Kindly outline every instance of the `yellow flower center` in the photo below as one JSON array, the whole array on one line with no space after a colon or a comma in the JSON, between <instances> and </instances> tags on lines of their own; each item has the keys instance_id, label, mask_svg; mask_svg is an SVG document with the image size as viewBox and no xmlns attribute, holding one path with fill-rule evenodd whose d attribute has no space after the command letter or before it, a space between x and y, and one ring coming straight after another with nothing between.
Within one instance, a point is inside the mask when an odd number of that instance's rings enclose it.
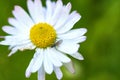
<instances>
[{"instance_id":1,"label":"yellow flower center","mask_svg":"<svg viewBox=\"0 0 120 80\"><path fill-rule=\"evenodd\" d=\"M34 45L35 45L40 48L46 48L51 46L55 43L56 37L56 32L54 28L50 25L46 23L38 23L40 24L36 24L31 28L30 33L30 38Z\"/></svg>"}]
</instances>

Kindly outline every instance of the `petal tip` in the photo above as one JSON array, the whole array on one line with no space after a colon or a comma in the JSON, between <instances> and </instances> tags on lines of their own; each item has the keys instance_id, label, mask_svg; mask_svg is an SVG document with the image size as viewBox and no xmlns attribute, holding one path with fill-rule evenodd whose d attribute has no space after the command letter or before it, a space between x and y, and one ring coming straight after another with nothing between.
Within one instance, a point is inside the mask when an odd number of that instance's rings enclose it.
<instances>
[{"instance_id":1,"label":"petal tip","mask_svg":"<svg viewBox=\"0 0 120 80\"><path fill-rule=\"evenodd\" d=\"M28 78L29 78L31 74L31 73L26 71L25 75L27 79Z\"/></svg>"},{"instance_id":2,"label":"petal tip","mask_svg":"<svg viewBox=\"0 0 120 80\"><path fill-rule=\"evenodd\" d=\"M13 54L11 53L9 53L8 56L9 57Z\"/></svg>"}]
</instances>

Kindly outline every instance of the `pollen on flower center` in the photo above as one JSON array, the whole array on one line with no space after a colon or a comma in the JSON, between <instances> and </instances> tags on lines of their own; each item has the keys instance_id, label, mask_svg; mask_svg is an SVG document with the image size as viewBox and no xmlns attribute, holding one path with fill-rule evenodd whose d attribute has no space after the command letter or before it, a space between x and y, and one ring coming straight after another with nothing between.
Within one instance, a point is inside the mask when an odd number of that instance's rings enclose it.
<instances>
[{"instance_id":1,"label":"pollen on flower center","mask_svg":"<svg viewBox=\"0 0 120 80\"><path fill-rule=\"evenodd\" d=\"M56 32L54 28L50 25L46 23L38 23L40 24L36 24L31 28L30 33L30 38L34 45L35 45L40 48L45 48L49 47L53 45L56 39Z\"/></svg>"}]
</instances>

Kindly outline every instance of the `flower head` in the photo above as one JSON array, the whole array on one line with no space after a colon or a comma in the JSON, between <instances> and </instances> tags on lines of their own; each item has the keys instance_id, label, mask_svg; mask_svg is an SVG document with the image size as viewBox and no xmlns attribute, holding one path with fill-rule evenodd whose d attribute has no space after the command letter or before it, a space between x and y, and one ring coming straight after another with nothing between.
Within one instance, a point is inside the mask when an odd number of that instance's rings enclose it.
<instances>
[{"instance_id":1,"label":"flower head","mask_svg":"<svg viewBox=\"0 0 120 80\"><path fill-rule=\"evenodd\" d=\"M45 73L50 74L54 71L57 77L57 79L61 79L63 75L60 69L60 68L63 64L69 71L74 72L74 68L73 68L71 59L66 55L69 55L79 60L83 60L83 59L82 55L78 52L79 47L81 46L78 44L86 40L86 36L83 35L88 31L84 28L75 29L71 30L73 27L75 23L79 21L81 17L80 14L75 11L74 11L70 13L71 9L71 3L66 4L68 5L63 5L62 0L57 0L57 2L53 2L50 0L46 0L46 7L43 7L41 1L42 0L37 0L31 1L33 0L27 0L27 5L29 13L29 14L23 9L19 6L15 6L15 8L13 11L14 18L9 18L8 21L10 25L11 26L4 26L2 27L3 31L4 31L9 34L7 37L6 35L4 40L0 42L1 45L8 45L11 51L9 55L10 56L19 50L22 51L26 49L33 50L35 50L35 53L32 59L31 60L29 65L26 71L26 77L28 77L32 74L30 73L38 72L38 80L45 80Z\"/></svg>"}]
</instances>

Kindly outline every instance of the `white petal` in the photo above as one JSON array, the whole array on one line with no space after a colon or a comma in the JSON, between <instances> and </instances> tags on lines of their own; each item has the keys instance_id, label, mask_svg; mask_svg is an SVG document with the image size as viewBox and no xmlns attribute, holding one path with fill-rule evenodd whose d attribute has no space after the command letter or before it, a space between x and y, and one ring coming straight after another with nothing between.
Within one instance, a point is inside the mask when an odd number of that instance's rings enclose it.
<instances>
[{"instance_id":1,"label":"white petal","mask_svg":"<svg viewBox=\"0 0 120 80\"><path fill-rule=\"evenodd\" d=\"M35 53L33 58L31 60L28 67L27 66L26 72L26 76L27 78L30 77L31 73L32 73L32 69L34 65L34 63L35 63L37 59L40 59L38 58L40 54L40 51L43 51L40 49L36 49L36 53ZM39 50L39 54L38 52Z\"/></svg>"},{"instance_id":2,"label":"white petal","mask_svg":"<svg viewBox=\"0 0 120 80\"><path fill-rule=\"evenodd\" d=\"M28 40L24 40L26 41L16 41L12 43L13 42L9 42L6 44L10 45L9 48L10 49L15 48L15 46L18 50L22 51L27 49L32 50L37 46L35 46ZM14 40L13 39L13 41L14 41Z\"/></svg>"},{"instance_id":3,"label":"white petal","mask_svg":"<svg viewBox=\"0 0 120 80\"><path fill-rule=\"evenodd\" d=\"M34 4L32 0L28 0L27 3L28 10L34 22L38 22L36 20L35 10L34 7Z\"/></svg>"},{"instance_id":4,"label":"white petal","mask_svg":"<svg viewBox=\"0 0 120 80\"><path fill-rule=\"evenodd\" d=\"M58 47L57 45L57 49L65 53L70 54L76 53L78 50L80 45L68 40L63 40L63 41Z\"/></svg>"},{"instance_id":5,"label":"white petal","mask_svg":"<svg viewBox=\"0 0 120 80\"><path fill-rule=\"evenodd\" d=\"M51 21L50 24L53 25L55 24L60 14L61 10L63 6L62 0L57 0L54 12L50 21Z\"/></svg>"},{"instance_id":6,"label":"white petal","mask_svg":"<svg viewBox=\"0 0 120 80\"><path fill-rule=\"evenodd\" d=\"M79 21L81 17L79 14L74 11L74 12L71 13L68 18L65 25L62 27L58 29L60 30L57 30L57 33L60 34L64 33L68 31L73 27L75 23Z\"/></svg>"},{"instance_id":7,"label":"white petal","mask_svg":"<svg viewBox=\"0 0 120 80\"><path fill-rule=\"evenodd\" d=\"M42 63L43 63L43 58L44 58L44 52L43 52L43 49L40 49L39 53L38 51L36 51L35 55L38 55L38 56L34 57L35 61L34 61L34 65L32 66L32 68L31 68L31 72L35 72L38 71L39 69L42 66ZM38 54L39 54L39 55Z\"/></svg>"},{"instance_id":8,"label":"white petal","mask_svg":"<svg viewBox=\"0 0 120 80\"><path fill-rule=\"evenodd\" d=\"M85 34L87 31L85 28L81 28L79 29L75 29L71 30L64 34L59 35L57 36L61 39L72 39L77 38Z\"/></svg>"},{"instance_id":9,"label":"white petal","mask_svg":"<svg viewBox=\"0 0 120 80\"><path fill-rule=\"evenodd\" d=\"M50 55L49 50L48 48L46 51L45 49L44 58L44 68L46 73L51 74L53 71L53 65L50 60L48 55L49 53Z\"/></svg>"},{"instance_id":10,"label":"white petal","mask_svg":"<svg viewBox=\"0 0 120 80\"><path fill-rule=\"evenodd\" d=\"M55 54L58 58L58 59L64 63L67 63L71 61L71 59L62 53L58 51L55 49L53 49L53 50Z\"/></svg>"},{"instance_id":11,"label":"white petal","mask_svg":"<svg viewBox=\"0 0 120 80\"><path fill-rule=\"evenodd\" d=\"M44 18L43 6L42 8L41 0L34 0L34 3L32 0L28 0L27 4L28 8L28 10L33 20L36 24L40 22L43 22L45 17Z\"/></svg>"},{"instance_id":12,"label":"white petal","mask_svg":"<svg viewBox=\"0 0 120 80\"><path fill-rule=\"evenodd\" d=\"M29 50L27 49L31 50L35 49L36 45L35 47L32 43L26 43L28 44L24 44L19 46L20 45L17 46L20 51Z\"/></svg>"},{"instance_id":13,"label":"white petal","mask_svg":"<svg viewBox=\"0 0 120 80\"><path fill-rule=\"evenodd\" d=\"M34 4L35 8L34 6L35 12L35 14L33 14L37 17L36 18L37 23L45 21L44 18L45 18L44 15L43 9L42 5L41 0L34 0Z\"/></svg>"},{"instance_id":14,"label":"white petal","mask_svg":"<svg viewBox=\"0 0 120 80\"><path fill-rule=\"evenodd\" d=\"M18 20L22 23L23 23L27 26L30 27L34 25L33 21L32 20L26 12L19 6L15 6L15 11L14 9L13 14L16 18Z\"/></svg>"},{"instance_id":15,"label":"white petal","mask_svg":"<svg viewBox=\"0 0 120 80\"><path fill-rule=\"evenodd\" d=\"M29 78L31 74L31 69L34 64L35 60L33 59L32 59L29 64L29 65L26 70L26 73L25 74L27 78Z\"/></svg>"},{"instance_id":16,"label":"white petal","mask_svg":"<svg viewBox=\"0 0 120 80\"><path fill-rule=\"evenodd\" d=\"M17 49L25 49L23 48L28 49L26 48L30 49L33 49L35 47L31 42L30 40L26 39L22 38L24 37L18 36L6 36L4 41L0 42L0 44L5 45L10 45L10 49L14 47L17 47Z\"/></svg>"},{"instance_id":17,"label":"white petal","mask_svg":"<svg viewBox=\"0 0 120 80\"><path fill-rule=\"evenodd\" d=\"M10 42L9 42L5 40L3 41L2 42L1 40L0 45L9 45Z\"/></svg>"},{"instance_id":18,"label":"white petal","mask_svg":"<svg viewBox=\"0 0 120 80\"><path fill-rule=\"evenodd\" d=\"M41 51L43 55L44 54L43 49L37 48L36 48L35 52L36 51L33 57L35 58L38 57L41 53Z\"/></svg>"},{"instance_id":19,"label":"white petal","mask_svg":"<svg viewBox=\"0 0 120 80\"><path fill-rule=\"evenodd\" d=\"M64 65L71 73L75 73L74 67L72 62L68 62L70 63L65 63Z\"/></svg>"},{"instance_id":20,"label":"white petal","mask_svg":"<svg viewBox=\"0 0 120 80\"><path fill-rule=\"evenodd\" d=\"M70 2L65 6L65 8L67 13L70 13L72 6Z\"/></svg>"},{"instance_id":21,"label":"white petal","mask_svg":"<svg viewBox=\"0 0 120 80\"><path fill-rule=\"evenodd\" d=\"M16 33L18 34L22 34L23 32L24 35L28 35L29 33L29 29L27 25L26 27L26 25L21 23L17 20L13 18L9 18L8 20L9 24L10 24L16 28L18 32Z\"/></svg>"},{"instance_id":22,"label":"white petal","mask_svg":"<svg viewBox=\"0 0 120 80\"><path fill-rule=\"evenodd\" d=\"M4 32L8 33L9 34L17 34L17 31L14 27L10 26L3 26L2 28Z\"/></svg>"},{"instance_id":23,"label":"white petal","mask_svg":"<svg viewBox=\"0 0 120 80\"><path fill-rule=\"evenodd\" d=\"M8 20L9 24L10 24L16 28L20 31L23 31L21 30L27 26L24 26L20 25L19 21L14 18L9 18ZM22 27L21 28L21 26L22 26Z\"/></svg>"},{"instance_id":24,"label":"white petal","mask_svg":"<svg viewBox=\"0 0 120 80\"><path fill-rule=\"evenodd\" d=\"M61 72L60 68L54 67L54 71L56 75L58 80L61 80L63 76L62 72Z\"/></svg>"},{"instance_id":25,"label":"white petal","mask_svg":"<svg viewBox=\"0 0 120 80\"><path fill-rule=\"evenodd\" d=\"M59 58L63 63L67 63L71 61L71 59L64 55L65 54L59 53Z\"/></svg>"},{"instance_id":26,"label":"white petal","mask_svg":"<svg viewBox=\"0 0 120 80\"><path fill-rule=\"evenodd\" d=\"M30 39L27 37L29 36L23 36L26 34L22 35L24 34L20 35L9 36L11 35L5 36L5 40L11 41L15 40L16 41L22 41Z\"/></svg>"},{"instance_id":27,"label":"white petal","mask_svg":"<svg viewBox=\"0 0 120 80\"><path fill-rule=\"evenodd\" d=\"M64 9L62 9L57 22L54 27L57 31L60 27L64 26L65 23L69 15L69 13L71 9L71 3L69 3L64 7L62 8Z\"/></svg>"},{"instance_id":28,"label":"white petal","mask_svg":"<svg viewBox=\"0 0 120 80\"><path fill-rule=\"evenodd\" d=\"M62 66L62 64L58 57L59 56L55 54L57 53L52 49L50 50L48 55L50 60L54 66L58 67Z\"/></svg>"},{"instance_id":29,"label":"white petal","mask_svg":"<svg viewBox=\"0 0 120 80\"><path fill-rule=\"evenodd\" d=\"M15 46L26 46L30 47L31 46L35 46L30 42L32 41L25 39L27 40L18 40L20 41L16 40L17 41L13 44L11 45Z\"/></svg>"},{"instance_id":30,"label":"white petal","mask_svg":"<svg viewBox=\"0 0 120 80\"><path fill-rule=\"evenodd\" d=\"M83 36L73 39L70 40L76 43L80 43L85 41L86 40L86 36Z\"/></svg>"},{"instance_id":31,"label":"white petal","mask_svg":"<svg viewBox=\"0 0 120 80\"><path fill-rule=\"evenodd\" d=\"M38 71L38 80L45 80L45 74L44 67L42 65L41 67Z\"/></svg>"},{"instance_id":32,"label":"white petal","mask_svg":"<svg viewBox=\"0 0 120 80\"><path fill-rule=\"evenodd\" d=\"M53 6L51 1L49 0L47 0L46 3L47 8L46 15L46 20L44 20L48 23L50 23L50 20L52 16L53 12L53 7L51 6Z\"/></svg>"},{"instance_id":33,"label":"white petal","mask_svg":"<svg viewBox=\"0 0 120 80\"><path fill-rule=\"evenodd\" d=\"M79 60L84 60L83 56L79 53L77 52L78 53L70 54L70 55L75 58Z\"/></svg>"},{"instance_id":34,"label":"white petal","mask_svg":"<svg viewBox=\"0 0 120 80\"><path fill-rule=\"evenodd\" d=\"M20 50L22 51L26 49L30 49L31 50L35 48L35 46L30 42L26 40L25 41L18 43L20 42L16 42L12 43L9 42L6 44L10 45L9 49L11 49L15 47ZM13 41L14 41L14 40L13 39Z\"/></svg>"},{"instance_id":35,"label":"white petal","mask_svg":"<svg viewBox=\"0 0 120 80\"><path fill-rule=\"evenodd\" d=\"M16 47L14 48L13 48L11 52L10 52L8 56L10 56L17 52L18 48Z\"/></svg>"}]
</instances>

